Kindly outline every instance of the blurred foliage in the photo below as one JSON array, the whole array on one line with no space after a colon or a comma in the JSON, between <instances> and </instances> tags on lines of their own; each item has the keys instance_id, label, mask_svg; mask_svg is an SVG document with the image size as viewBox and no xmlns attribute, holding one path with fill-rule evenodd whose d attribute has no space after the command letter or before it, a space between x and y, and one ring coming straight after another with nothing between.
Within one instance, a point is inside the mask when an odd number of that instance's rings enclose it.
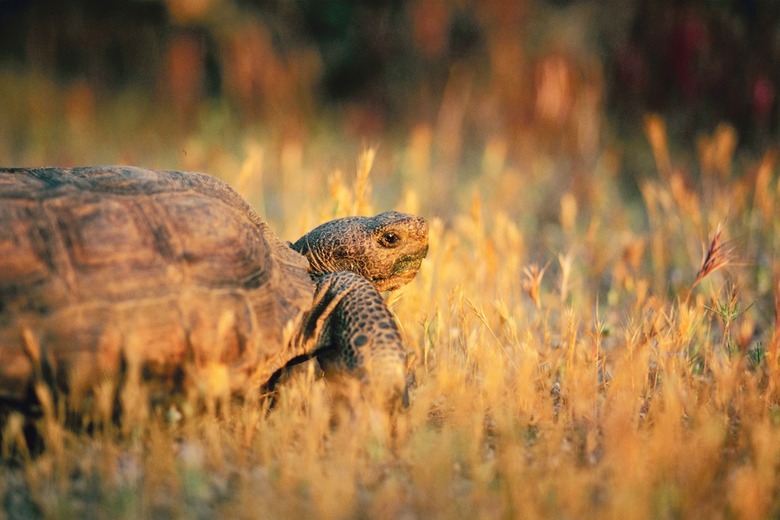
<instances>
[{"instance_id":1,"label":"blurred foliage","mask_svg":"<svg viewBox=\"0 0 780 520\"><path fill-rule=\"evenodd\" d=\"M190 132L204 108L222 101L241 124L263 126L280 135L302 138L326 117L355 139L386 139L392 134L406 136L414 126L432 129L440 155L457 163L498 134L507 140L512 157L523 158L539 147L575 160L592 161L604 136L602 117L606 105L618 135L641 128L641 118L648 109L670 117L672 130L689 140L697 132L727 120L748 140L762 145L776 136L780 6L767 0L677 1L622 0L617 2L421 0L417 1L301 0L249 1L227 0L111 1L97 0L61 1L1 0L0 5L0 69L5 77L0 111L21 121L5 122L9 136L20 136L38 107L51 117L63 114L73 125L88 120L118 96L133 95L139 109L177 120L162 128L183 133ZM50 82L52 100L35 99L20 107L12 90L29 88L32 80ZM2 159L16 160L13 146Z\"/></svg>"}]
</instances>

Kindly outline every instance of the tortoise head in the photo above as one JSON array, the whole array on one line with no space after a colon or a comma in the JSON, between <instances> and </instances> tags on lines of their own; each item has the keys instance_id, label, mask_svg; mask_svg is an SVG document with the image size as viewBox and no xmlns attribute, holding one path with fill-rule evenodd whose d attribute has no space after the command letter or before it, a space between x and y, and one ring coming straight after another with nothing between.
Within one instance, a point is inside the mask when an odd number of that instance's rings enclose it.
<instances>
[{"instance_id":1,"label":"tortoise head","mask_svg":"<svg viewBox=\"0 0 780 520\"><path fill-rule=\"evenodd\" d=\"M406 284L415 276L428 250L428 223L424 218L392 211L372 217L345 217L328 222L317 227L292 244L292 248L308 259L312 277L340 271L354 272L370 280L379 291L394 290Z\"/></svg>"}]
</instances>

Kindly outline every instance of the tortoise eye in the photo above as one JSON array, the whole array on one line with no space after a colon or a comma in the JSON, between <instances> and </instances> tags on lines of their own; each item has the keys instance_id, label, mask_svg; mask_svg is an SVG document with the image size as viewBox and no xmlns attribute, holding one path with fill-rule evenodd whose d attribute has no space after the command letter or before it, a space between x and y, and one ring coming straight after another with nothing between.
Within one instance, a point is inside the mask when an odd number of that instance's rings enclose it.
<instances>
[{"instance_id":1,"label":"tortoise eye","mask_svg":"<svg viewBox=\"0 0 780 520\"><path fill-rule=\"evenodd\" d=\"M400 236L394 232L385 232L379 237L379 241L381 245L385 247L392 248L398 246L400 242Z\"/></svg>"}]
</instances>

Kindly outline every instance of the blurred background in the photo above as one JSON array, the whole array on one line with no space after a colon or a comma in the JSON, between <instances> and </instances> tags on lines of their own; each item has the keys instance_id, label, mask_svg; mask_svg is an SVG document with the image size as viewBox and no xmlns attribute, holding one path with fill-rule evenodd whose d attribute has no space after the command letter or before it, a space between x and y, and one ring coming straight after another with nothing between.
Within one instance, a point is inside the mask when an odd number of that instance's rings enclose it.
<instances>
[{"instance_id":1,"label":"blurred background","mask_svg":"<svg viewBox=\"0 0 780 520\"><path fill-rule=\"evenodd\" d=\"M0 0L0 165L129 163L151 167L204 170L221 176L251 159L259 161L271 186L275 175L297 161L326 172L350 167L363 147L378 146L374 175L380 191L398 195L405 181L413 183L431 209L445 214L453 196L472 179L489 182L484 172L513 168L521 177L545 160L544 178L569 187L588 183L589 171L608 164L624 194L637 194L638 179L656 172L646 133L647 113L661 114L668 134L668 145L682 166L695 159L698 141L727 125L738 158L759 156L776 141L778 129L777 85L780 80L780 3L769 0L617 0L613 1L517 0L279 0L257 1L225 0Z\"/></svg>"}]
</instances>

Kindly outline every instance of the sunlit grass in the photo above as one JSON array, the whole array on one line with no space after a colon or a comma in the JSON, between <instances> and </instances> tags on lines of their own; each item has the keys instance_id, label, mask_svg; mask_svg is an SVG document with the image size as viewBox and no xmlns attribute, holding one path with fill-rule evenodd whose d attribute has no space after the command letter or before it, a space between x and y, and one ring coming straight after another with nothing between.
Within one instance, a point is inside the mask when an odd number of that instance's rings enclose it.
<instances>
[{"instance_id":1,"label":"sunlit grass","mask_svg":"<svg viewBox=\"0 0 780 520\"><path fill-rule=\"evenodd\" d=\"M419 213L431 220L430 253L414 281L388 298L408 345L414 384L410 408L390 419L370 409L346 409L332 402L327 383L306 367L285 383L273 410L251 392L242 400L227 400L217 373L197 392L205 406L154 408L132 368L121 389L106 382L95 392L95 416L91 431L65 426L66 411L39 388L44 414L33 422L42 446L29 446L21 415L6 416L3 428L1 493L8 516L151 518L183 517L296 518L771 518L780 514L780 404L778 400L778 285L776 200L780 197L773 151L754 163L736 164L728 126L696 143L700 161L696 174L676 165L661 120L648 118L646 133L658 166L643 178L638 200L626 200L615 187L620 165L609 151L572 182L549 182L555 162L544 155L520 168L506 159L507 144L496 138L485 143L480 172L463 173L447 210L432 210L427 172L437 166L428 128L415 128L404 143L384 143L361 152L322 136L283 140L250 131L228 146L204 116L204 131L174 140L175 153L137 143L112 144L120 160L148 166L206 171L229 181L261 211L285 240L294 240L321 221L348 214L369 214L390 209ZM82 128L84 141L56 154L45 145L2 151L3 158L41 163L109 156L84 152L101 133ZM126 411L117 424L108 410L115 394Z\"/></svg>"}]
</instances>

